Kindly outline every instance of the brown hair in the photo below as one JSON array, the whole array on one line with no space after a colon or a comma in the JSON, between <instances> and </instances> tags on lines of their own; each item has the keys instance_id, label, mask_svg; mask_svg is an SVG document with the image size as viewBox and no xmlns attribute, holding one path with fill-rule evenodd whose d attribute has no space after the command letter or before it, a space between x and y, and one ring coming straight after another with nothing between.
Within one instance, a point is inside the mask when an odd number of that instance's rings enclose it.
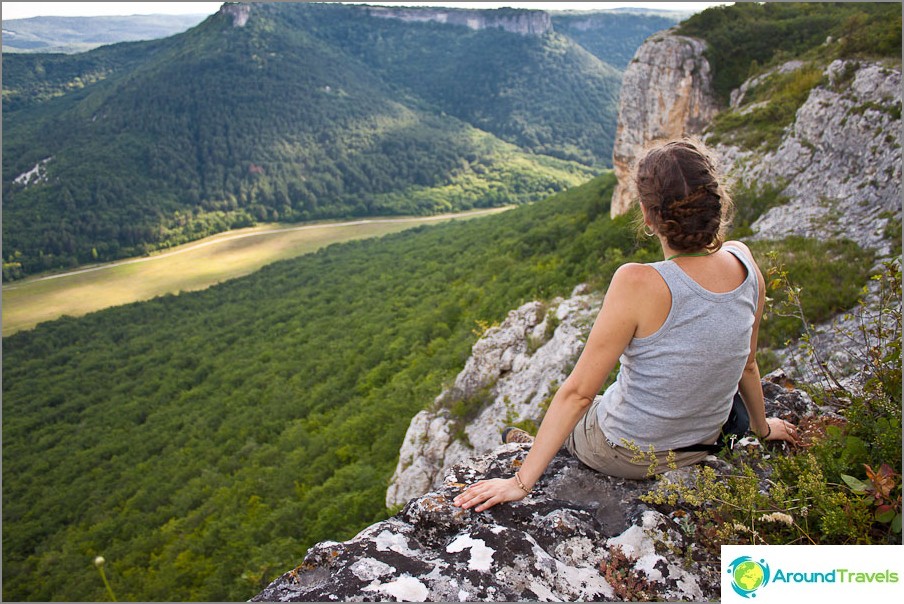
<instances>
[{"instance_id":1,"label":"brown hair","mask_svg":"<svg viewBox=\"0 0 904 604\"><path fill-rule=\"evenodd\" d=\"M641 156L635 167L634 180L640 200L647 212L653 229L665 238L671 248L680 252L717 251L723 243L725 230L731 218L733 203L720 183L715 163L701 140L685 139L656 143Z\"/></svg>"}]
</instances>

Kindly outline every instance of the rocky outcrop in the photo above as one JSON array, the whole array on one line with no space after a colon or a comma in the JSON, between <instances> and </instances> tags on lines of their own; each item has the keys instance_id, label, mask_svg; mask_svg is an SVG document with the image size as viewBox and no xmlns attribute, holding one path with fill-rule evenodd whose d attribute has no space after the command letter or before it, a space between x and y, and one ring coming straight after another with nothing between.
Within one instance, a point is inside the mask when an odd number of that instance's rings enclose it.
<instances>
[{"instance_id":1,"label":"rocky outcrop","mask_svg":"<svg viewBox=\"0 0 904 604\"><path fill-rule=\"evenodd\" d=\"M525 420L538 420L556 385L563 381L582 348L600 304L600 296L584 294L579 287L568 300L557 299L549 304L531 302L511 312L501 325L489 329L473 347L471 356L451 387L437 398L432 407L417 414L410 424L400 452L400 459L386 495L387 508L399 505L441 484L446 469L474 455L491 451L500 444L500 430L509 424Z\"/></svg>"},{"instance_id":2,"label":"rocky outcrop","mask_svg":"<svg viewBox=\"0 0 904 604\"><path fill-rule=\"evenodd\" d=\"M716 147L717 154L733 163L732 175L749 186L776 185L791 202L769 210L753 224L753 239L779 239L791 235L822 238L845 237L876 251L879 258L891 254L890 242L884 234L889 217L901 217L901 69L874 63L835 60L825 69L825 83L813 88L776 150L764 153L722 145ZM738 91L752 87L756 83L746 82Z\"/></svg>"},{"instance_id":3,"label":"rocky outcrop","mask_svg":"<svg viewBox=\"0 0 904 604\"><path fill-rule=\"evenodd\" d=\"M251 11L251 5L246 3L225 3L220 9L220 13L231 17L233 27L244 27L249 19Z\"/></svg>"},{"instance_id":4,"label":"rocky outcrop","mask_svg":"<svg viewBox=\"0 0 904 604\"><path fill-rule=\"evenodd\" d=\"M901 69L873 62L835 60L825 68L823 82L812 89L776 149L763 152L724 144L714 145L715 152L731 167L731 176L753 190L770 185L790 201L768 210L753 223L751 239L779 240L792 235L821 239L843 237L875 252L879 264L896 255L888 230L890 221L900 224L902 213L901 184ZM880 311L879 282L869 281L863 303L848 313L814 327L809 340L775 351L780 360L799 379L829 387L836 381L856 393L863 378L863 351L868 348L862 326L874 324ZM749 79L733 92L730 110L744 113L757 104L745 104L747 93L765 80L771 72ZM797 60L777 67L773 72L788 74L808 66ZM824 363L821 367L813 362L813 351Z\"/></svg>"},{"instance_id":5,"label":"rocky outcrop","mask_svg":"<svg viewBox=\"0 0 904 604\"><path fill-rule=\"evenodd\" d=\"M411 500L397 515L369 527L347 542L323 542L310 549L302 563L270 584L253 601L621 601L625 600L708 601L720 598L720 569L701 556L696 538L680 529L677 521L642 502L639 497L657 484L654 480L631 481L599 475L562 450L554 459L529 498L477 513L452 506L452 500L465 486L483 478L510 477L527 454L527 445L509 444L450 468L436 488ZM806 394L788 387L786 377L776 372L763 381L768 413L796 421L817 411ZM698 469L693 467L668 472L664 478L671 482L689 480ZM761 447L755 439L744 439L732 459L743 459L746 450ZM706 463L725 471L726 462L712 457ZM781 454L783 445L769 445L772 454Z\"/></svg>"},{"instance_id":6,"label":"rocky outcrop","mask_svg":"<svg viewBox=\"0 0 904 604\"><path fill-rule=\"evenodd\" d=\"M473 30L498 29L522 35L539 36L552 32L553 28L549 14L542 11L505 9L483 10L424 8L369 7L365 9L371 17L396 19L408 22L433 22L452 25L465 26Z\"/></svg>"},{"instance_id":7,"label":"rocky outcrop","mask_svg":"<svg viewBox=\"0 0 904 604\"><path fill-rule=\"evenodd\" d=\"M719 109L712 91L710 66L703 54L706 47L703 41L693 38L675 35L672 30L649 37L639 48L624 74L620 96L618 123L613 153L613 166L618 182L612 197L611 214L617 216L627 211L636 196L629 177L633 162L649 142L656 139L701 134Z\"/></svg>"}]
</instances>

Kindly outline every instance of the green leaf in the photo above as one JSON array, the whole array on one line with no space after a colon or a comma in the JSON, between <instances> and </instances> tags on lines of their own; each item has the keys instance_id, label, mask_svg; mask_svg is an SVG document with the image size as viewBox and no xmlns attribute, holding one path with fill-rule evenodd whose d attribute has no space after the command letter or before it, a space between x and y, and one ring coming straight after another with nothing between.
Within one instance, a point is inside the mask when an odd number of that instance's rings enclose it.
<instances>
[{"instance_id":1,"label":"green leaf","mask_svg":"<svg viewBox=\"0 0 904 604\"><path fill-rule=\"evenodd\" d=\"M845 474L841 474L842 479L854 492L863 493L869 491L869 485L860 480L855 477Z\"/></svg>"},{"instance_id":2,"label":"green leaf","mask_svg":"<svg viewBox=\"0 0 904 604\"><path fill-rule=\"evenodd\" d=\"M889 523L895 518L896 514L894 509L889 506L882 506L879 508L877 508L875 515L876 520L883 523Z\"/></svg>"}]
</instances>

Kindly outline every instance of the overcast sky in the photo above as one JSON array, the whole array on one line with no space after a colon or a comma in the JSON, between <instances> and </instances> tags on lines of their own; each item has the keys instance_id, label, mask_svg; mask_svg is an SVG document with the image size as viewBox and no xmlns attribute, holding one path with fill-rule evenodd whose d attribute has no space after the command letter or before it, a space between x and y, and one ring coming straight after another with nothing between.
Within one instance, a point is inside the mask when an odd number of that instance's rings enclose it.
<instances>
[{"instance_id":1,"label":"overcast sky","mask_svg":"<svg viewBox=\"0 0 904 604\"><path fill-rule=\"evenodd\" d=\"M214 14L223 3L219 2L2 2L2 19L14 19L38 16L87 16L110 15L160 14ZM710 6L730 3L724 2L401 2L389 1L387 2L359 2L369 4L390 5L451 6L473 8L495 8L507 6L517 8L526 8L556 10L575 10L608 9L628 6L635 7L677 10L702 10Z\"/></svg>"}]
</instances>

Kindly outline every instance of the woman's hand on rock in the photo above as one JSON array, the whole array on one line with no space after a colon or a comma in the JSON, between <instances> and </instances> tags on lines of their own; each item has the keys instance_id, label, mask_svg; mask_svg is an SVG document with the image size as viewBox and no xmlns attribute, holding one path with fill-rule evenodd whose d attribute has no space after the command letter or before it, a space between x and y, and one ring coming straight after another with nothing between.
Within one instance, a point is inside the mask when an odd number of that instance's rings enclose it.
<instances>
[{"instance_id":1,"label":"woman's hand on rock","mask_svg":"<svg viewBox=\"0 0 904 604\"><path fill-rule=\"evenodd\" d=\"M464 509L469 509L477 506L475 511L482 512L497 504L506 502L517 501L526 497L527 493L519 487L516 479L514 477L507 479L494 479L479 481L469 486L453 500L453 504Z\"/></svg>"},{"instance_id":2,"label":"woman's hand on rock","mask_svg":"<svg viewBox=\"0 0 904 604\"><path fill-rule=\"evenodd\" d=\"M777 417L769 417L767 422L771 429L769 434L765 440L782 440L787 441L793 444L798 444L798 431L797 426L790 422Z\"/></svg>"}]
</instances>

